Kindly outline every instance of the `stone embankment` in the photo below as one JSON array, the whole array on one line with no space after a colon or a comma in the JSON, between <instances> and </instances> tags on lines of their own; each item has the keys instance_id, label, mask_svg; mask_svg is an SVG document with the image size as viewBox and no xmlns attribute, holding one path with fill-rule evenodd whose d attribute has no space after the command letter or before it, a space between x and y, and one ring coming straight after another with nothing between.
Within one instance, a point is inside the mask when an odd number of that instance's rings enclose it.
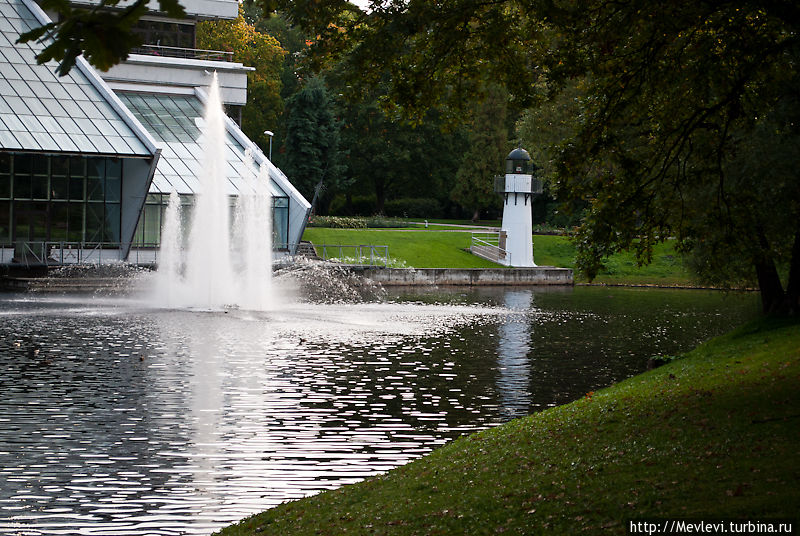
<instances>
[{"instance_id":1,"label":"stone embankment","mask_svg":"<svg viewBox=\"0 0 800 536\"><path fill-rule=\"evenodd\" d=\"M393 268L351 267L352 270L384 286L496 286L519 285L574 285L573 273L572 269L541 266L529 268L479 268L463 269L441 268Z\"/></svg>"}]
</instances>

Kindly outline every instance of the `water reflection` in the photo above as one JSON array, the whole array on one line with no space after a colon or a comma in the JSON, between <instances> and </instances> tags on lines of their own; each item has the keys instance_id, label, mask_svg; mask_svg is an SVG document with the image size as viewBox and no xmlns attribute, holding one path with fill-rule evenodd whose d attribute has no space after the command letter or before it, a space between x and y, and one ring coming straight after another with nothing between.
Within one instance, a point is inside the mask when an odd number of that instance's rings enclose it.
<instances>
[{"instance_id":1,"label":"water reflection","mask_svg":"<svg viewBox=\"0 0 800 536\"><path fill-rule=\"evenodd\" d=\"M535 326L530 324L528 318L525 313L532 308L533 298L533 290L509 290L504 297L504 304L507 309L512 312L499 327L498 354L498 362L499 378L497 382L501 397L501 403L506 414L510 417L516 417L529 413L531 396L530 389L530 370L529 355L531 351L531 334Z\"/></svg>"},{"instance_id":2,"label":"water reflection","mask_svg":"<svg viewBox=\"0 0 800 536\"><path fill-rule=\"evenodd\" d=\"M527 289L397 295L393 303L287 306L284 311L266 314L150 311L143 304L7 297L0 304L0 534L204 534L269 506L355 481L400 465L463 433L498 424L513 416L565 401L638 372L652 353L672 353L729 328L757 311L757 297L598 289L553 290Z\"/></svg>"}]
</instances>

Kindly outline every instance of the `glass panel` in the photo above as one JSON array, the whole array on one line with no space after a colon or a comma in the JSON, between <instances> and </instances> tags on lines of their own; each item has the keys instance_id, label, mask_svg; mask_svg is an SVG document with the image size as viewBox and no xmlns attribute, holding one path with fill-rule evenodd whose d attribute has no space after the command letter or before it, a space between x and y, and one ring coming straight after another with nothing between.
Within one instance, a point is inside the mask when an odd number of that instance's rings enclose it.
<instances>
[{"instance_id":1,"label":"glass panel","mask_svg":"<svg viewBox=\"0 0 800 536\"><path fill-rule=\"evenodd\" d=\"M33 175L44 176L49 175L49 159L45 156L37 156L32 158L31 166Z\"/></svg>"},{"instance_id":2,"label":"glass panel","mask_svg":"<svg viewBox=\"0 0 800 536\"><path fill-rule=\"evenodd\" d=\"M105 185L105 194L107 202L119 202L121 199L121 178L117 177L112 177L110 176L106 178Z\"/></svg>"},{"instance_id":3,"label":"glass panel","mask_svg":"<svg viewBox=\"0 0 800 536\"><path fill-rule=\"evenodd\" d=\"M40 199L44 200L48 199L48 186L49 164L49 159L45 156L37 156L32 158L31 162L32 172L33 176L31 180L31 194L34 199Z\"/></svg>"},{"instance_id":4,"label":"glass panel","mask_svg":"<svg viewBox=\"0 0 800 536\"><path fill-rule=\"evenodd\" d=\"M55 241L68 241L67 227L69 220L69 204L65 202L53 202L51 205L51 217L50 240Z\"/></svg>"},{"instance_id":5,"label":"glass panel","mask_svg":"<svg viewBox=\"0 0 800 536\"><path fill-rule=\"evenodd\" d=\"M54 177L64 177L68 175L69 167L69 158L64 156L55 155L51 157L51 175Z\"/></svg>"},{"instance_id":6,"label":"glass panel","mask_svg":"<svg viewBox=\"0 0 800 536\"><path fill-rule=\"evenodd\" d=\"M120 241L120 205L117 203L109 203L105 205L105 226L103 238L104 242L119 243Z\"/></svg>"},{"instance_id":7,"label":"glass panel","mask_svg":"<svg viewBox=\"0 0 800 536\"><path fill-rule=\"evenodd\" d=\"M31 180L31 195L33 199L48 200L48 176L40 176L36 175Z\"/></svg>"},{"instance_id":8,"label":"glass panel","mask_svg":"<svg viewBox=\"0 0 800 536\"><path fill-rule=\"evenodd\" d=\"M33 230L33 240L45 241L49 239L48 232L49 215L48 213L48 202L36 202L32 204L31 225Z\"/></svg>"},{"instance_id":9,"label":"glass panel","mask_svg":"<svg viewBox=\"0 0 800 536\"><path fill-rule=\"evenodd\" d=\"M107 202L117 202L121 201L121 186L122 164L122 160L118 158L106 158L106 172L105 193Z\"/></svg>"},{"instance_id":10,"label":"glass panel","mask_svg":"<svg viewBox=\"0 0 800 536\"><path fill-rule=\"evenodd\" d=\"M122 160L118 158L106 158L106 177L109 178L113 177L116 178L120 178L122 174Z\"/></svg>"},{"instance_id":11,"label":"glass panel","mask_svg":"<svg viewBox=\"0 0 800 536\"><path fill-rule=\"evenodd\" d=\"M13 193L15 198L20 199L31 199L31 175L32 159L31 155L25 154L16 154L13 159L14 181L14 189Z\"/></svg>"},{"instance_id":12,"label":"glass panel","mask_svg":"<svg viewBox=\"0 0 800 536\"><path fill-rule=\"evenodd\" d=\"M94 178L102 178L105 174L105 158L87 158L87 176Z\"/></svg>"},{"instance_id":13,"label":"glass panel","mask_svg":"<svg viewBox=\"0 0 800 536\"><path fill-rule=\"evenodd\" d=\"M48 204L44 202L15 201L13 208L13 222L12 239L16 241L43 241L47 240L48 211L47 210Z\"/></svg>"},{"instance_id":14,"label":"glass panel","mask_svg":"<svg viewBox=\"0 0 800 536\"><path fill-rule=\"evenodd\" d=\"M0 201L0 243L9 243L11 240L11 228L10 213L11 201Z\"/></svg>"},{"instance_id":15,"label":"glass panel","mask_svg":"<svg viewBox=\"0 0 800 536\"><path fill-rule=\"evenodd\" d=\"M45 82L45 84L53 96L64 104L67 105L72 106L73 104L72 100L69 94L66 90L63 85L56 82Z\"/></svg>"},{"instance_id":16,"label":"glass panel","mask_svg":"<svg viewBox=\"0 0 800 536\"><path fill-rule=\"evenodd\" d=\"M100 135L99 131L93 124L91 120L87 119L74 115L72 116L76 123L81 129L82 133L86 135Z\"/></svg>"},{"instance_id":17,"label":"glass panel","mask_svg":"<svg viewBox=\"0 0 800 536\"><path fill-rule=\"evenodd\" d=\"M10 175L0 173L0 199L9 199L11 196L11 179Z\"/></svg>"},{"instance_id":18,"label":"glass panel","mask_svg":"<svg viewBox=\"0 0 800 536\"><path fill-rule=\"evenodd\" d=\"M0 199L7 199L11 198L11 155L7 153L0 153Z\"/></svg>"},{"instance_id":19,"label":"glass panel","mask_svg":"<svg viewBox=\"0 0 800 536\"><path fill-rule=\"evenodd\" d=\"M24 80L15 83L14 88L17 94L21 97L33 97L34 95L33 91L28 86Z\"/></svg>"},{"instance_id":20,"label":"glass panel","mask_svg":"<svg viewBox=\"0 0 800 536\"><path fill-rule=\"evenodd\" d=\"M284 249L288 247L288 207L277 207L273 209L273 230L272 245L273 249Z\"/></svg>"},{"instance_id":21,"label":"glass panel","mask_svg":"<svg viewBox=\"0 0 800 536\"><path fill-rule=\"evenodd\" d=\"M50 180L50 198L54 200L64 200L68 199L69 189L68 191L69 179L66 177L61 177L53 176Z\"/></svg>"},{"instance_id":22,"label":"glass panel","mask_svg":"<svg viewBox=\"0 0 800 536\"><path fill-rule=\"evenodd\" d=\"M145 206L144 216L145 220L144 231L144 242L147 244L160 244L160 205L153 204L149 204Z\"/></svg>"},{"instance_id":23,"label":"glass panel","mask_svg":"<svg viewBox=\"0 0 800 536\"><path fill-rule=\"evenodd\" d=\"M95 126L102 135L107 136L117 136L117 132L110 124L106 119L99 119L93 122Z\"/></svg>"},{"instance_id":24,"label":"glass panel","mask_svg":"<svg viewBox=\"0 0 800 536\"><path fill-rule=\"evenodd\" d=\"M83 221L84 205L81 203L69 203L68 224L68 241L75 242L83 242Z\"/></svg>"},{"instance_id":25,"label":"glass panel","mask_svg":"<svg viewBox=\"0 0 800 536\"><path fill-rule=\"evenodd\" d=\"M41 119L43 115L46 117L49 113L46 107L41 103L39 99L34 97L32 98L24 98L23 100L30 111L37 115Z\"/></svg>"},{"instance_id":26,"label":"glass panel","mask_svg":"<svg viewBox=\"0 0 800 536\"><path fill-rule=\"evenodd\" d=\"M4 98L6 102L16 114L25 115L33 115L31 111L27 107L24 102L20 97L12 96L5 96ZM5 117L6 124L10 124L8 122L9 117Z\"/></svg>"},{"instance_id":27,"label":"glass panel","mask_svg":"<svg viewBox=\"0 0 800 536\"><path fill-rule=\"evenodd\" d=\"M85 199L84 192L84 177L69 177L69 199L75 201L82 201Z\"/></svg>"},{"instance_id":28,"label":"glass panel","mask_svg":"<svg viewBox=\"0 0 800 536\"><path fill-rule=\"evenodd\" d=\"M103 179L95 177L88 177L86 180L87 200L92 201L104 201Z\"/></svg>"},{"instance_id":29,"label":"glass panel","mask_svg":"<svg viewBox=\"0 0 800 536\"><path fill-rule=\"evenodd\" d=\"M144 246L144 213L142 213L139 218L136 229L133 239L133 244L136 246Z\"/></svg>"},{"instance_id":30,"label":"glass panel","mask_svg":"<svg viewBox=\"0 0 800 536\"><path fill-rule=\"evenodd\" d=\"M85 176L86 172L85 166L86 164L86 159L82 157L70 157L69 166L69 170L70 176L75 177L81 177Z\"/></svg>"},{"instance_id":31,"label":"glass panel","mask_svg":"<svg viewBox=\"0 0 800 536\"><path fill-rule=\"evenodd\" d=\"M103 238L103 229L104 225L103 210L103 203L87 203L86 206L85 239L86 242L91 243L101 242Z\"/></svg>"},{"instance_id":32,"label":"glass panel","mask_svg":"<svg viewBox=\"0 0 800 536\"><path fill-rule=\"evenodd\" d=\"M24 241L31 240L32 230L29 225L30 219L30 214L32 210L32 203L28 201L15 201L13 205L12 239L14 241Z\"/></svg>"}]
</instances>

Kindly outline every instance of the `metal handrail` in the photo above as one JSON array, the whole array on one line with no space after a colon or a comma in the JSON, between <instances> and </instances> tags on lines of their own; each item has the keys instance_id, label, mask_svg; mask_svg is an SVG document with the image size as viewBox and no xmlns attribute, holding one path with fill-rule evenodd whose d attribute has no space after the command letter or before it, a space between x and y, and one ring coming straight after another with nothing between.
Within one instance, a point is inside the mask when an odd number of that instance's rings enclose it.
<instances>
[{"instance_id":1,"label":"metal handrail","mask_svg":"<svg viewBox=\"0 0 800 536\"><path fill-rule=\"evenodd\" d=\"M349 265L362 266L378 266L387 267L389 263L388 245L347 245L315 244L314 246L322 260L330 260ZM345 255L345 252L352 252L352 255Z\"/></svg>"},{"instance_id":2,"label":"metal handrail","mask_svg":"<svg viewBox=\"0 0 800 536\"><path fill-rule=\"evenodd\" d=\"M122 244L118 242L40 241L19 241L8 243L0 243L0 264L14 264L28 267L32 265L43 266L52 266L78 264L116 264L125 262L139 266L154 263L158 254L158 244L140 243L131 248L131 254L136 254L136 259L132 262L129 255L128 261L121 259L119 254L122 248ZM149 252L147 261L141 260L139 256L142 249ZM112 255L103 255L107 251Z\"/></svg>"},{"instance_id":3,"label":"metal handrail","mask_svg":"<svg viewBox=\"0 0 800 536\"><path fill-rule=\"evenodd\" d=\"M498 263L501 259L505 262L510 262L510 252L504 248L500 247L500 233L487 232L481 233L471 232L471 239L470 252L477 255L488 259ZM481 251L481 247L489 253L483 254Z\"/></svg>"},{"instance_id":4,"label":"metal handrail","mask_svg":"<svg viewBox=\"0 0 800 536\"><path fill-rule=\"evenodd\" d=\"M167 46L146 44L131 49L132 53L154 56L159 56L180 58L230 62L233 62L233 52L201 49L197 49Z\"/></svg>"}]
</instances>

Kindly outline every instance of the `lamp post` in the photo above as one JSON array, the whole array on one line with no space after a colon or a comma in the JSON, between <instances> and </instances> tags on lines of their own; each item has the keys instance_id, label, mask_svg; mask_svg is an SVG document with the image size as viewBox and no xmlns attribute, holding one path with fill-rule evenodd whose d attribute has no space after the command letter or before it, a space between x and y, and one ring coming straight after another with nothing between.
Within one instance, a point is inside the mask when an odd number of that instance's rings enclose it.
<instances>
[{"instance_id":1,"label":"lamp post","mask_svg":"<svg viewBox=\"0 0 800 536\"><path fill-rule=\"evenodd\" d=\"M272 131L266 130L263 134L269 137L269 159L271 162L272 148L272 141L274 134Z\"/></svg>"}]
</instances>

